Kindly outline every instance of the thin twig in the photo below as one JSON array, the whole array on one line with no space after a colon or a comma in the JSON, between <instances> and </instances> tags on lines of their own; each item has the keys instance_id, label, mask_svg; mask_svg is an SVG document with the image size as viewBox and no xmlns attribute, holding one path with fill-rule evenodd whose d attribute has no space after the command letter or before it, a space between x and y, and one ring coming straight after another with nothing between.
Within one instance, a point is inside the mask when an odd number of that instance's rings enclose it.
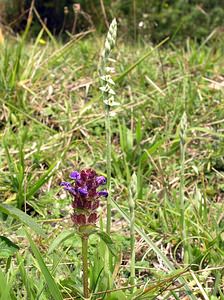
<instances>
[{"instance_id":1,"label":"thin twig","mask_svg":"<svg viewBox=\"0 0 224 300\"><path fill-rule=\"evenodd\" d=\"M109 24L106 13L104 4L103 0L100 0L100 4L101 6L102 12L104 19L106 27L109 28Z\"/></svg>"}]
</instances>

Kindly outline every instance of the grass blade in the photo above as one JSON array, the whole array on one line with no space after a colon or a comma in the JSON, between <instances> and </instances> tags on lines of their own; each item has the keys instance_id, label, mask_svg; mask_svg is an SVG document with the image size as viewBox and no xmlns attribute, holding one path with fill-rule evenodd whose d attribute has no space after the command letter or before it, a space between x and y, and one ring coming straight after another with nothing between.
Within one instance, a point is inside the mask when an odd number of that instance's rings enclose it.
<instances>
[{"instance_id":1,"label":"grass blade","mask_svg":"<svg viewBox=\"0 0 224 300\"><path fill-rule=\"evenodd\" d=\"M126 76L142 62L149 56L158 48L168 41L169 37L167 37L152 49L145 54L141 57L133 64L124 71L120 76L115 79L115 82L119 82Z\"/></svg>"},{"instance_id":2,"label":"grass blade","mask_svg":"<svg viewBox=\"0 0 224 300\"><path fill-rule=\"evenodd\" d=\"M62 231L56 238L52 243L50 247L49 248L48 252L49 254L53 252L54 250L58 248L61 243L73 236L74 236L75 231L74 233L74 231L70 232L72 231Z\"/></svg>"},{"instance_id":3,"label":"grass blade","mask_svg":"<svg viewBox=\"0 0 224 300\"><path fill-rule=\"evenodd\" d=\"M18 251L19 247L6 237L4 236L0 236L0 258L7 258L13 255Z\"/></svg>"},{"instance_id":4,"label":"grass blade","mask_svg":"<svg viewBox=\"0 0 224 300\"><path fill-rule=\"evenodd\" d=\"M27 198L29 198L35 194L43 184L47 182L48 180L58 168L61 162L61 160L60 160L57 162L53 163L45 173L44 175L40 177L38 181L34 184L33 184L32 188L28 190L27 194Z\"/></svg>"},{"instance_id":5,"label":"grass blade","mask_svg":"<svg viewBox=\"0 0 224 300\"><path fill-rule=\"evenodd\" d=\"M63 298L58 286L51 275L45 263L39 250L33 241L31 237L27 231L26 230L26 235L28 239L33 253L41 270L41 271L45 278L47 285L52 296L54 300L63 300Z\"/></svg>"},{"instance_id":6,"label":"grass blade","mask_svg":"<svg viewBox=\"0 0 224 300\"><path fill-rule=\"evenodd\" d=\"M22 211L12 206L6 204L0 203L0 211L7 215L9 215L22 223L27 226L35 232L35 233L44 237L45 235L44 231L39 226L31 217Z\"/></svg>"},{"instance_id":7,"label":"grass blade","mask_svg":"<svg viewBox=\"0 0 224 300\"><path fill-rule=\"evenodd\" d=\"M9 286L5 277L0 267L0 300L11 300L10 293L10 286Z\"/></svg>"}]
</instances>

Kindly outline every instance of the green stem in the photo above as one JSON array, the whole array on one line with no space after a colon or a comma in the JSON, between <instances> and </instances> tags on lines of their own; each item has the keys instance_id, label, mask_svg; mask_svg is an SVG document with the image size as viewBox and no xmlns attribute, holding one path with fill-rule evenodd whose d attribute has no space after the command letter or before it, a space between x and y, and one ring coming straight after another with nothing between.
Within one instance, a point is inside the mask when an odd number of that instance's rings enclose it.
<instances>
[{"instance_id":1,"label":"green stem","mask_svg":"<svg viewBox=\"0 0 224 300\"><path fill-rule=\"evenodd\" d=\"M184 175L185 157L185 143L184 145L182 141L180 144L181 148L181 165L180 184L180 222L182 234L183 243L184 253L184 263L188 264L188 249L186 239L187 238L186 231L185 212L184 190L185 184Z\"/></svg>"},{"instance_id":2,"label":"green stem","mask_svg":"<svg viewBox=\"0 0 224 300\"><path fill-rule=\"evenodd\" d=\"M84 298L88 299L89 297L88 279L88 240L89 236L85 234L83 234L81 240L82 238L82 253L83 271L83 288Z\"/></svg>"},{"instance_id":3,"label":"green stem","mask_svg":"<svg viewBox=\"0 0 224 300\"><path fill-rule=\"evenodd\" d=\"M7 273L10 267L12 258L11 255L7 260L5 270L6 274Z\"/></svg>"},{"instance_id":4,"label":"green stem","mask_svg":"<svg viewBox=\"0 0 224 300\"><path fill-rule=\"evenodd\" d=\"M106 231L110 236L111 226L111 134L110 115L110 106L108 105L106 105L106 120L105 118L106 124L106 140L107 164L107 188L108 192L107 203L107 218Z\"/></svg>"},{"instance_id":5,"label":"green stem","mask_svg":"<svg viewBox=\"0 0 224 300\"><path fill-rule=\"evenodd\" d=\"M133 198L131 194L129 196L129 201L130 219L130 239L131 255L130 272L130 284L133 285L135 284L135 203Z\"/></svg>"}]
</instances>

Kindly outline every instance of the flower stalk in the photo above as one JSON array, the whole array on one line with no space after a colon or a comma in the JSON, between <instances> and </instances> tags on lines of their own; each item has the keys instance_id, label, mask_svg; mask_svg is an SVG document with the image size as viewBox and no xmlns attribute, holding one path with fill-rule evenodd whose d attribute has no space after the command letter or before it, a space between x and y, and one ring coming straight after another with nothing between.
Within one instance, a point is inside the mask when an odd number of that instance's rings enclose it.
<instances>
[{"instance_id":1,"label":"flower stalk","mask_svg":"<svg viewBox=\"0 0 224 300\"><path fill-rule=\"evenodd\" d=\"M108 105L106 105L106 128L107 154L107 190L110 191L111 191L111 134L110 115L110 106ZM107 234L110 234L111 228L111 192L109 192L109 194L107 198L107 217L106 230Z\"/></svg>"},{"instance_id":2,"label":"flower stalk","mask_svg":"<svg viewBox=\"0 0 224 300\"><path fill-rule=\"evenodd\" d=\"M180 225L183 242L184 256L184 263L188 265L189 259L189 248L187 242L186 222L185 217L185 201L184 196L185 180L184 176L185 162L186 141L187 123L187 117L185 111L181 119L180 126L180 131L179 135L180 139L180 156L181 154L180 161L181 165L180 180Z\"/></svg>"},{"instance_id":3,"label":"flower stalk","mask_svg":"<svg viewBox=\"0 0 224 300\"><path fill-rule=\"evenodd\" d=\"M83 272L83 292L84 298L88 299L89 297L88 277L88 241L89 237L88 234L83 234L81 238L82 242L82 254Z\"/></svg>"},{"instance_id":4,"label":"flower stalk","mask_svg":"<svg viewBox=\"0 0 224 300\"><path fill-rule=\"evenodd\" d=\"M102 93L103 101L105 105L105 116L106 138L106 153L107 159L106 157L107 165L107 189L109 193L107 200L107 217L106 230L107 234L110 234L111 228L111 169L111 132L110 115L111 107L118 104L115 101L115 92L113 88L115 84L110 74L114 70L107 65L109 60L110 54L115 45L116 41L117 29L117 24L115 18L110 25L105 42L104 47L102 54L99 70L101 85L100 89Z\"/></svg>"},{"instance_id":5,"label":"flower stalk","mask_svg":"<svg viewBox=\"0 0 224 300\"><path fill-rule=\"evenodd\" d=\"M135 203L133 198L131 196L129 199L130 221L130 238L131 256L130 273L130 284L133 285L135 284L135 231L134 227L135 221Z\"/></svg>"},{"instance_id":6,"label":"flower stalk","mask_svg":"<svg viewBox=\"0 0 224 300\"><path fill-rule=\"evenodd\" d=\"M129 193L129 202L130 222L130 243L131 253L130 272L130 284L133 285L135 284L135 245L136 241L135 236L135 201L137 193L137 178L135 173L134 172L131 178ZM134 292L134 288L133 287L132 292Z\"/></svg>"}]
</instances>

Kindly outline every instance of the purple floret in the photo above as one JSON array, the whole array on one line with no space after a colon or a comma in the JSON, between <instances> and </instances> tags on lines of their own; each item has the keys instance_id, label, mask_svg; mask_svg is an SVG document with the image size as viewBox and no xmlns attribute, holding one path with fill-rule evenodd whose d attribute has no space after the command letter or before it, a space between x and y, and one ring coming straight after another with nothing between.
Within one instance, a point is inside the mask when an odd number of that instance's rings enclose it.
<instances>
[{"instance_id":1,"label":"purple floret","mask_svg":"<svg viewBox=\"0 0 224 300\"><path fill-rule=\"evenodd\" d=\"M98 185L105 185L107 181L105 177L103 176L98 176L97 178L96 176L96 181Z\"/></svg>"},{"instance_id":2,"label":"purple floret","mask_svg":"<svg viewBox=\"0 0 224 300\"><path fill-rule=\"evenodd\" d=\"M87 188L86 187L82 188L80 186L77 190L81 196L87 196L88 194Z\"/></svg>"},{"instance_id":3,"label":"purple floret","mask_svg":"<svg viewBox=\"0 0 224 300\"><path fill-rule=\"evenodd\" d=\"M70 175L69 177L74 180L80 180L81 177L79 172L75 171L73 171Z\"/></svg>"},{"instance_id":4,"label":"purple floret","mask_svg":"<svg viewBox=\"0 0 224 300\"><path fill-rule=\"evenodd\" d=\"M108 197L106 196L108 196L108 192L105 190L100 191L98 192L98 196Z\"/></svg>"},{"instance_id":5,"label":"purple floret","mask_svg":"<svg viewBox=\"0 0 224 300\"><path fill-rule=\"evenodd\" d=\"M75 189L70 183L66 182L62 182L60 185L64 187L64 190L67 190L71 195L75 196L76 194L76 190Z\"/></svg>"},{"instance_id":6,"label":"purple floret","mask_svg":"<svg viewBox=\"0 0 224 300\"><path fill-rule=\"evenodd\" d=\"M62 182L61 181L60 186L67 187L71 187L71 183L67 182Z\"/></svg>"}]
</instances>

